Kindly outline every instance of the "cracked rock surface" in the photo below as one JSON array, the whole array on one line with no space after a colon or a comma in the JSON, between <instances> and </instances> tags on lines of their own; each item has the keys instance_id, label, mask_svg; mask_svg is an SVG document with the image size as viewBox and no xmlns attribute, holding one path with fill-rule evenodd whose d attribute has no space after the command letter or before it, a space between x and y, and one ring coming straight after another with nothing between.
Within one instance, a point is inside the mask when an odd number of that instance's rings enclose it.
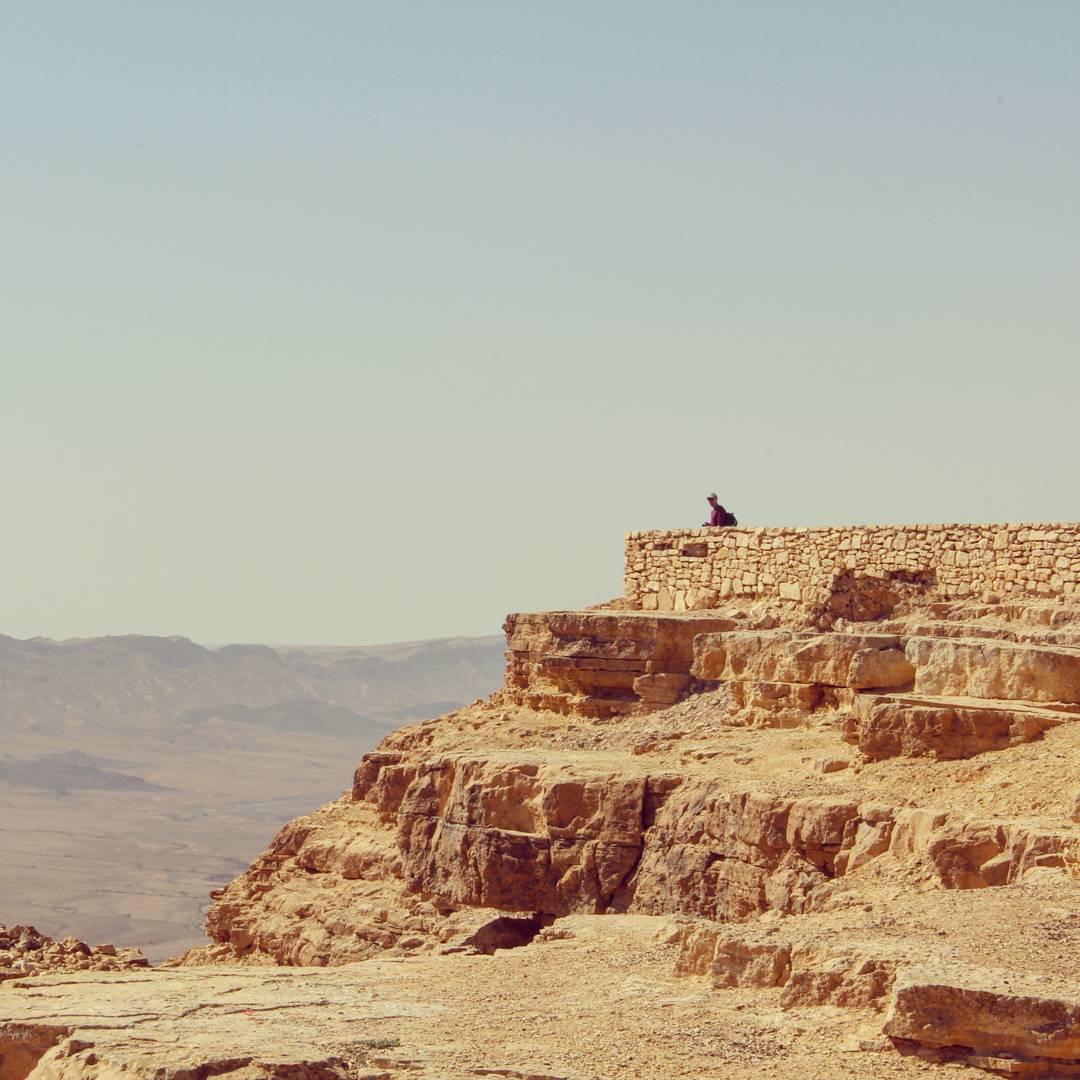
<instances>
[{"instance_id":1,"label":"cracked rock surface","mask_svg":"<svg viewBox=\"0 0 1080 1080\"><path fill-rule=\"evenodd\" d=\"M926 1068L917 1058L898 1055L880 1033L880 1015L854 1016L846 1009L781 1005L779 988L714 990L702 980L675 975L680 925L668 918L642 916L570 916L526 946L485 955L461 954L378 960L331 968L189 968L110 976L41 977L0 990L0 1077L7 1080L34 1068L34 1077L190 1077L220 1074L234 1078L281 1077L463 1080L479 1076L581 1080L586 1078L729 1077L851 1076L916 1077ZM963 1067L951 1075L983 1075Z\"/></svg>"},{"instance_id":2,"label":"cracked rock surface","mask_svg":"<svg viewBox=\"0 0 1080 1080\"><path fill-rule=\"evenodd\" d=\"M176 1080L231 1073L252 1076L607 1078L620 1077L904 1077L947 1066L951 1075L1080 1075L1076 986L1080 942L1080 647L1080 608L1040 603L920 603L913 587L885 619L815 625L812 611L755 604L681 615L601 610L510 618L507 689L488 700L391 734L359 764L349 794L285 826L247 872L216 892L206 926L212 942L153 972L10 980L0 988L0 1079L134 1075Z\"/></svg>"}]
</instances>

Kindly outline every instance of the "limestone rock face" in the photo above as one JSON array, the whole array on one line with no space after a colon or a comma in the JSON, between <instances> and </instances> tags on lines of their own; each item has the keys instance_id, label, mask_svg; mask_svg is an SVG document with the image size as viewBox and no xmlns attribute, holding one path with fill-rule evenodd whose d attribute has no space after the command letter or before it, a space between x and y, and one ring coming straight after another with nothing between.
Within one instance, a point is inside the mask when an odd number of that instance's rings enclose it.
<instances>
[{"instance_id":1,"label":"limestone rock face","mask_svg":"<svg viewBox=\"0 0 1080 1080\"><path fill-rule=\"evenodd\" d=\"M947 605L933 602L930 622L921 611L880 626L836 620L829 631L801 629L799 617L787 616L789 626L768 609L686 614L598 611L511 616L508 621L507 701L591 718L640 714L678 703L706 686L725 685L733 706L725 722L745 726L804 727L837 712L847 721L851 737L869 757L905 756L966 757L1037 738L1049 727L1080 713L1080 639L1067 621L1060 630L1014 629L979 621L982 609L960 609L965 621L949 622ZM1015 606L999 611L1024 618L1033 614Z\"/></svg>"},{"instance_id":2,"label":"limestone rock face","mask_svg":"<svg viewBox=\"0 0 1080 1080\"><path fill-rule=\"evenodd\" d=\"M851 1071L859 1056L839 1050L837 1032L807 1021L808 1012L754 1007L750 994L776 995L767 990L717 992L700 980L676 976L672 920L633 916L570 916L528 945L487 955L466 952L373 960L334 968L263 968L224 966L103 976L90 973L22 981L0 994L0 1060L5 1080L32 1075L35 1080L191 1080L219 1076L237 1080L439 1080L583 1080L589 1076L649 1080L670 1076L753 1080L761 1075L762 1047L784 1073L871 1078L871 1071ZM915 1076L897 1056L896 1077ZM866 1070L881 1065L881 1052L869 1055Z\"/></svg>"},{"instance_id":3,"label":"limestone rock face","mask_svg":"<svg viewBox=\"0 0 1080 1080\"><path fill-rule=\"evenodd\" d=\"M721 615L665 615L636 612L585 611L509 615L504 626L509 644L505 694L509 701L535 708L600 717L620 715L657 708L679 701L691 686L690 670L694 657L694 638L699 634L735 627L733 618Z\"/></svg>"},{"instance_id":4,"label":"limestone rock face","mask_svg":"<svg viewBox=\"0 0 1080 1080\"><path fill-rule=\"evenodd\" d=\"M847 823L858 815L852 803L817 800L788 800L745 792L723 794L708 784L687 784L673 794L660 810L646 840L629 898L629 909L653 914L682 912L725 921L742 920L772 908L791 914L810 908L833 876L835 855L840 851Z\"/></svg>"},{"instance_id":5,"label":"limestone rock face","mask_svg":"<svg viewBox=\"0 0 1080 1080\"><path fill-rule=\"evenodd\" d=\"M675 971L683 975L708 975L714 988L783 986L791 978L791 944L776 937L776 932L751 932L725 929L715 925L695 924L683 933L680 943L681 947Z\"/></svg>"},{"instance_id":6,"label":"limestone rock face","mask_svg":"<svg viewBox=\"0 0 1080 1080\"><path fill-rule=\"evenodd\" d=\"M993 641L914 638L908 642L906 652L908 659L916 669L915 690L922 694L1039 702L1080 703L1080 650L1063 646L1052 646Z\"/></svg>"},{"instance_id":7,"label":"limestone rock face","mask_svg":"<svg viewBox=\"0 0 1080 1080\"><path fill-rule=\"evenodd\" d=\"M1062 696L1061 647L987 639L972 646L970 637L906 638L902 622L886 633L843 626L826 633L776 627L769 612L672 616L594 611L509 619L508 690L483 706L399 732L358 766L350 798L286 827L249 873L221 892L207 923L220 955L330 965L393 951L454 947L477 928L468 911L484 907L547 917L600 912L685 915L738 923L770 912L790 916L828 909L845 882L871 868L903 863L945 891L979 889L1018 883L1031 871L1075 868L1080 840L1065 821L1041 824L934 806L940 789L928 788L921 807L905 786L884 800L846 770L819 767L821 761L847 762L826 751L805 759L835 792L799 797L741 776L738 754L726 760L718 734L750 713L782 729L795 718L823 750L845 737L871 762L892 758L958 760L1024 745L1080 717L1070 702L1039 703L1039 694ZM962 670L970 682L978 648L1003 657L1012 691L1029 693L1028 701L954 698L888 689ZM677 751L696 708L693 695L667 715L646 697L648 679L720 690L706 722L695 720L689 758ZM609 711L616 688L627 708L620 714ZM1039 690L1032 681L1041 672L1051 681Z\"/></svg>"},{"instance_id":8,"label":"limestone rock face","mask_svg":"<svg viewBox=\"0 0 1080 1080\"><path fill-rule=\"evenodd\" d=\"M863 694L856 699L854 712L847 727L847 736L866 756L875 760L894 756L954 759L968 758L984 752L1001 750L1038 738L1047 730L1071 719L1071 714L1034 706L1025 702L1000 702L966 698L938 698L913 694L879 695Z\"/></svg>"},{"instance_id":9,"label":"limestone rock face","mask_svg":"<svg viewBox=\"0 0 1080 1080\"><path fill-rule=\"evenodd\" d=\"M691 915L732 924L769 912L792 915L827 909L841 884L870 866L903 862L943 889L978 889L1016 882L1034 868L1066 868L1080 862L1080 836L1065 827L1054 830L842 798L782 796L763 790L721 786L706 778L649 773L648 755L612 761L608 772L583 766L566 754L445 755L411 766L404 754L374 753L358 768L355 795L285 829L250 873L230 885L211 909L207 930L231 955L307 964L331 964L370 957L384 950L411 952L462 943L477 926L475 908L490 908L559 918L576 912Z\"/></svg>"},{"instance_id":10,"label":"limestone rock face","mask_svg":"<svg viewBox=\"0 0 1080 1080\"><path fill-rule=\"evenodd\" d=\"M693 674L701 678L729 681L761 681L794 684L815 684L859 689L869 687L883 688L902 687L912 682L915 670L904 655L901 637L885 634L826 633L820 634L774 630L753 632L743 631L704 635L696 640Z\"/></svg>"},{"instance_id":11,"label":"limestone rock face","mask_svg":"<svg viewBox=\"0 0 1080 1080\"><path fill-rule=\"evenodd\" d=\"M898 967L914 958L915 949L904 942L845 940L841 937L817 942L800 941L781 927L758 929L698 922L684 927L679 936L680 951L675 970L678 974L707 976L715 989L747 987L782 987L781 1002L785 1009L814 1004L881 1010L891 992Z\"/></svg>"},{"instance_id":12,"label":"limestone rock face","mask_svg":"<svg viewBox=\"0 0 1080 1080\"><path fill-rule=\"evenodd\" d=\"M284 965L300 966L323 995L297 1004L297 1014L323 1032L313 1000L352 1009L343 981L322 970L348 964L378 975L378 991L415 971L441 994L461 971L461 997L437 1006L465 1025L494 971L513 972L490 996L536 1001L539 986L570 996L580 981L605 1008L590 1021L603 1035L588 1061L574 1056L590 1029L577 1026L561 1048L536 1055L556 1066L478 1057L488 1032L434 1057L435 1037L407 1031L424 1045L402 1057L350 1056L325 1038L309 1059L293 1045L264 1052L231 1020L224 1024L243 1064L229 1065L219 1041L197 1061L177 1051L145 1060L120 1038L108 1047L117 1068L150 1076L197 1074L358 1076L358 1057L374 1076L456 1076L709 1075L756 1078L771 1055L789 1075L918 1076L927 1055L979 1068L1066 1075L1075 1063L1076 1006L1059 981L1074 974L1080 929L1080 826L1075 777L1080 775L1080 611L1066 604L927 599L923 569L898 567L876 584L844 573L842 556L822 573L838 584L832 605L784 590L784 606L724 598L680 581L649 611L609 608L508 617L507 686L490 699L394 733L359 763L347 796L285 826L247 872L215 894L206 925L213 944L184 958L180 966L238 964L237 1001L256 1002ZM88 1077L96 1066L66 1011L25 1008L2 1053L10 1075ZM784 1045L732 1058L732 1039L680 1040L678 1069L641 1041L615 1059L603 1056L631 1013L653 1038L677 1012L681 1031L704 1031L720 1011L727 1025L759 1011ZM542 1000L548 1012L507 1044L568 1020ZM804 1061L799 1048L816 1031L821 1043ZM155 997L163 1017L191 1014ZM168 998L167 971L152 992Z\"/></svg>"},{"instance_id":13,"label":"limestone rock face","mask_svg":"<svg viewBox=\"0 0 1080 1080\"><path fill-rule=\"evenodd\" d=\"M560 927L580 917L680 919L672 971L715 992L766 992L780 1013L822 1006L876 1019L870 1044L945 1060L960 1053L951 1040L970 1037L963 1062L979 1069L1009 1061L1046 1072L1050 1049L989 1020L999 998L972 997L966 975L936 990L910 973L929 962L959 973L987 958L1029 974L1054 969L1080 929L1068 913L1080 909L1080 838L1072 786L1056 779L1080 773L1080 706L1073 678L1073 621L1037 607L936 604L904 612L899 599L883 621L810 630L763 607L683 614L606 610L510 617L507 688L491 700L393 734L359 764L349 796L283 829L261 860L217 897L207 923L216 944L188 961L331 965L353 961L529 950L539 942L571 942ZM888 1006L890 1041L882 1041L880 1013ZM1054 1023L1050 1006L1028 1019Z\"/></svg>"},{"instance_id":14,"label":"limestone rock face","mask_svg":"<svg viewBox=\"0 0 1080 1080\"><path fill-rule=\"evenodd\" d=\"M604 775L585 777L568 766L482 761L445 760L419 775L404 793L398 812L398 837L404 877L410 888L457 903L560 915L604 911L637 863L641 848L645 779Z\"/></svg>"},{"instance_id":15,"label":"limestone rock face","mask_svg":"<svg viewBox=\"0 0 1080 1080\"><path fill-rule=\"evenodd\" d=\"M859 690L911 687L915 671L904 654L902 637L894 634L813 632L767 629L704 634L695 638L692 674L700 680L721 682L728 687L735 710L730 721L751 726L803 726L814 721L814 714L825 714L837 708L849 708Z\"/></svg>"},{"instance_id":16,"label":"limestone rock face","mask_svg":"<svg viewBox=\"0 0 1080 1080\"><path fill-rule=\"evenodd\" d=\"M944 1056L995 1069L1029 1075L1056 1076L1080 1075L1080 998L1075 983L1070 987L1022 977L1007 972L935 965L915 965L899 970L883 1031L895 1040L944 1051Z\"/></svg>"},{"instance_id":17,"label":"limestone rock face","mask_svg":"<svg viewBox=\"0 0 1080 1080\"><path fill-rule=\"evenodd\" d=\"M186 964L212 963L225 960L319 966L357 961L386 953L399 955L465 938L488 918L481 912L457 912L452 904L431 902L405 888L394 829L367 803L342 800L287 825L249 871L216 894L207 918L206 931L215 944L187 954Z\"/></svg>"}]
</instances>

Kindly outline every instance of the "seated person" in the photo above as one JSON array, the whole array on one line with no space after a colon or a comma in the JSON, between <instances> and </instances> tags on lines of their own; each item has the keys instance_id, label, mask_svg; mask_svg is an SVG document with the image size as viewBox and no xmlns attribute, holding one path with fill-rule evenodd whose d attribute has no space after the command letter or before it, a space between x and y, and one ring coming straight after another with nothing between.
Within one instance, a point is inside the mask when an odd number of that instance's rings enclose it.
<instances>
[{"instance_id":1,"label":"seated person","mask_svg":"<svg viewBox=\"0 0 1080 1080\"><path fill-rule=\"evenodd\" d=\"M709 521L702 524L705 526L725 526L727 523L727 514L725 508L717 502L717 494L713 493L707 496L707 500L711 507L711 516Z\"/></svg>"}]
</instances>

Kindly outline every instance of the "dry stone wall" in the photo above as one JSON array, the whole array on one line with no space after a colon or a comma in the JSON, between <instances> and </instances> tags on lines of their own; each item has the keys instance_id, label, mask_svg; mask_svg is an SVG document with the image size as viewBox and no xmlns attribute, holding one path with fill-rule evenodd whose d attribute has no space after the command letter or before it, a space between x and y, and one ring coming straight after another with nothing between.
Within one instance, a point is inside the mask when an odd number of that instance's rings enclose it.
<instances>
[{"instance_id":1,"label":"dry stone wall","mask_svg":"<svg viewBox=\"0 0 1080 1080\"><path fill-rule=\"evenodd\" d=\"M647 610L674 611L707 609L735 596L784 599L808 604L825 603L854 578L914 584L944 599L998 597L1077 598L1080 594L1080 522L1056 524L937 525L795 528L701 528L688 530L633 532L626 536L625 595L631 607Z\"/></svg>"}]
</instances>

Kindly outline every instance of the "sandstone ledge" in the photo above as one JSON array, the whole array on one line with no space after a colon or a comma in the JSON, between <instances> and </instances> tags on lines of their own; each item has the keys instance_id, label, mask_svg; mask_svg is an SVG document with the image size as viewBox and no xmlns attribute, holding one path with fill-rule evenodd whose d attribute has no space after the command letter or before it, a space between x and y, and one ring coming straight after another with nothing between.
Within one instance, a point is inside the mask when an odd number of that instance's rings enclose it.
<instances>
[{"instance_id":1,"label":"sandstone ledge","mask_svg":"<svg viewBox=\"0 0 1080 1080\"><path fill-rule=\"evenodd\" d=\"M833 560L825 594L755 600L756 578L722 609L687 576L674 580L690 612L603 609L510 616L506 688L487 701L393 733L358 766L350 794L284 827L249 871L215 894L207 925L215 943L187 962L239 961L249 968L164 972L103 984L12 979L0 991L0 1080L20 1080L32 1065L44 1077L172 1076L455 1077L914 1075L926 1058L1009 1072L1072 1069L1075 1005L1052 981L1074 977L1080 933L1080 832L1073 776L1080 774L1080 608L1071 603L988 598L942 602L938 579L917 565L917 528L891 549L898 568L860 578ZM745 563L793 554L777 537L755 534L722 558ZM972 559L945 530L943 566L966 571ZM981 548L986 566L1008 558L1009 532ZM1066 536L1027 535L1039 560ZM1071 569L1039 565L1033 581L1049 585ZM677 558L708 561L709 545L693 541ZM1038 988L1015 995L1007 980L1031 980ZM398 1041L393 1055L367 1053L384 1040ZM890 1001L889 1042L880 1013Z\"/></svg>"},{"instance_id":2,"label":"sandstone ledge","mask_svg":"<svg viewBox=\"0 0 1080 1080\"><path fill-rule=\"evenodd\" d=\"M810 1024L806 1010L781 1008L776 991L737 988L720 994L673 973L678 927L667 918L575 916L560 924L558 935L491 956L455 955L378 961L327 969L202 969L33 979L0 991L0 1078L12 1080L36 1063L35 1078L82 1080L123 1076L133 1080L189 1080L218 1074L236 1080L471 1080L487 1075L516 1080L655 1080L660 1077L780 1080L796 1075L905 1080L923 1075L922 1063L898 1056L880 1036L881 1018L837 1010ZM980 1073L961 1069L951 1075L974 1078Z\"/></svg>"},{"instance_id":3,"label":"sandstone ledge","mask_svg":"<svg viewBox=\"0 0 1080 1080\"><path fill-rule=\"evenodd\" d=\"M1013 972L925 964L902 968L897 974L884 1032L895 1040L936 1051L942 1059L966 1061L1000 1071L1055 1077L1080 1076L1080 987L1077 983L1021 977Z\"/></svg>"}]
</instances>

